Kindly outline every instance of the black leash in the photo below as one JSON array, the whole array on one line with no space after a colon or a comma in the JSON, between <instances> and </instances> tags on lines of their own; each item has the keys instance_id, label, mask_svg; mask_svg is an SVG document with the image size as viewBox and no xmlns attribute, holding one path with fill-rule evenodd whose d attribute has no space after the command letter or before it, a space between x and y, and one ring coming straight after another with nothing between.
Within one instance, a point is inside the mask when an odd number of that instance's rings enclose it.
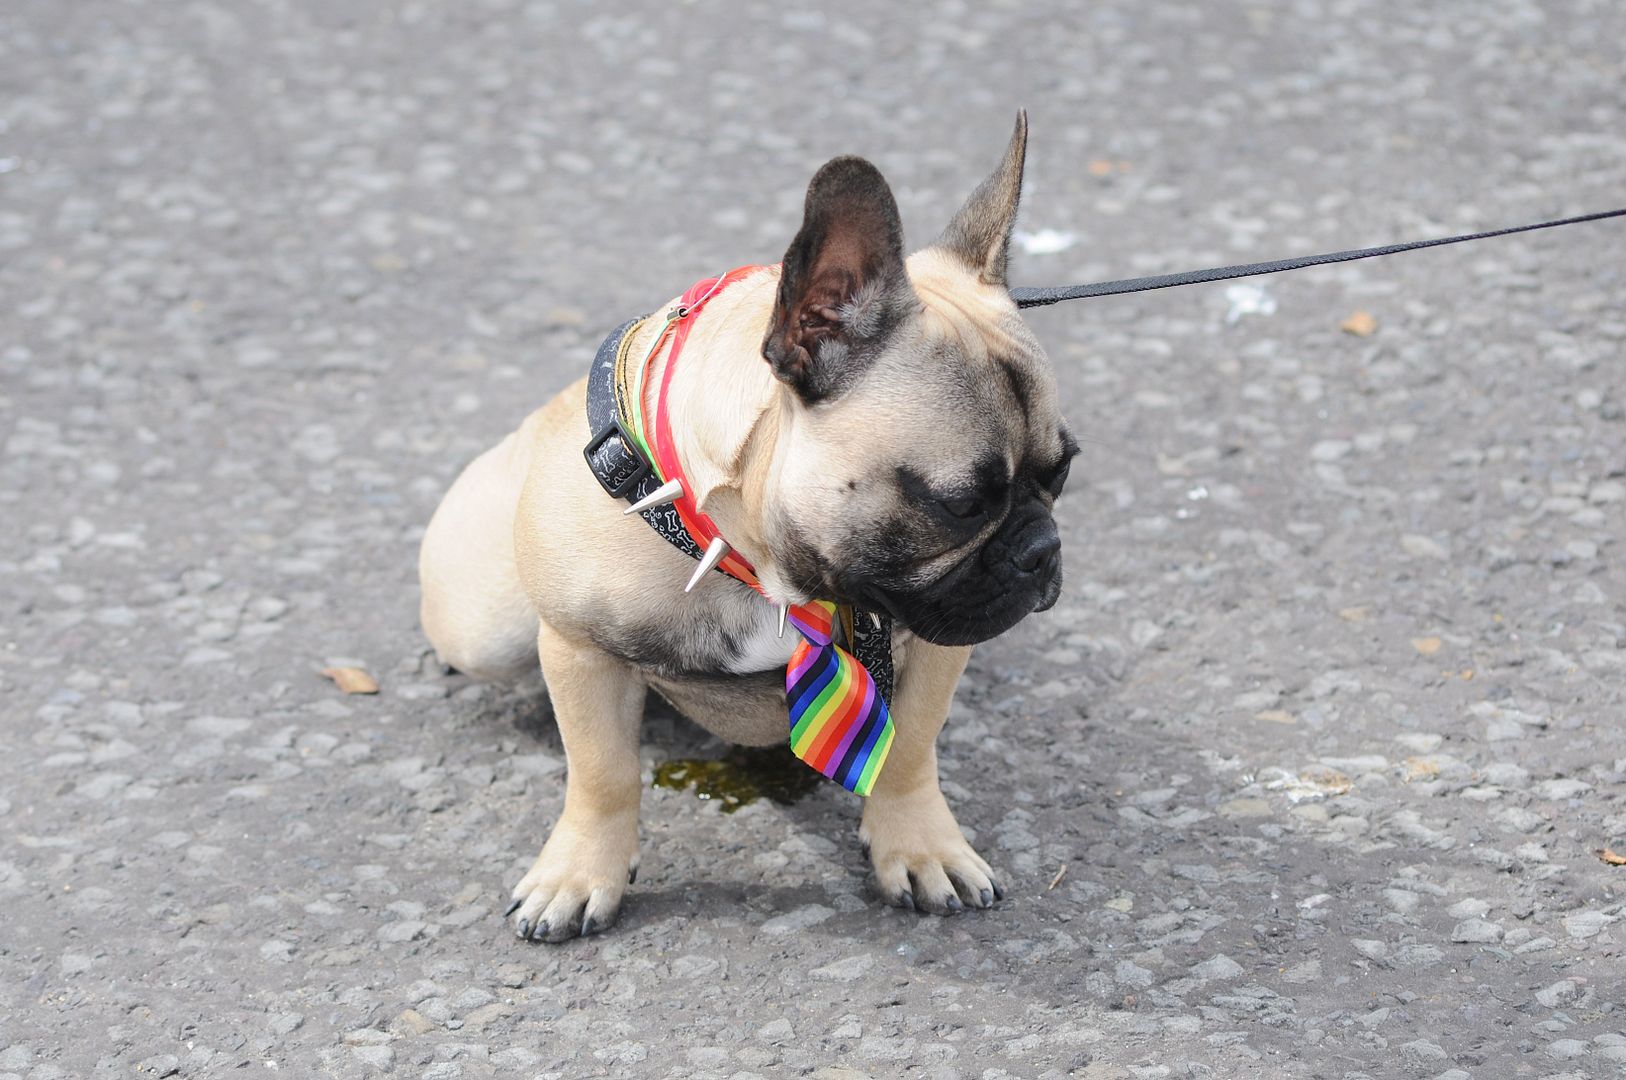
<instances>
[{"instance_id":1,"label":"black leash","mask_svg":"<svg viewBox=\"0 0 1626 1080\"><path fill-rule=\"evenodd\" d=\"M1276 273L1313 266L1345 262L1420 249L1626 216L1626 208L1561 219L1470 234L1258 263L1242 264L1164 275L1110 281L1076 286L1011 288L1009 292L1019 308L1044 306L1064 301L1160 289L1244 277Z\"/></svg>"}]
</instances>

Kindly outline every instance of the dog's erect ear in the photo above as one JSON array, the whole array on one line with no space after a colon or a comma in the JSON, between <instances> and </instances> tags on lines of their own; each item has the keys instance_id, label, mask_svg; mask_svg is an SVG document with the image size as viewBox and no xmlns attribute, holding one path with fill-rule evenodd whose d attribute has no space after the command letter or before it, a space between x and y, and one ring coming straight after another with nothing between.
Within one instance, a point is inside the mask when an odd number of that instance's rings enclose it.
<instances>
[{"instance_id":1,"label":"dog's erect ear","mask_svg":"<svg viewBox=\"0 0 1626 1080\"><path fill-rule=\"evenodd\" d=\"M1005 286L1009 243L1017 212L1023 175L1027 137L1027 117L1024 109L1018 113L1014 131L1001 164L971 195L939 238L938 245L959 255L984 283Z\"/></svg>"},{"instance_id":2,"label":"dog's erect ear","mask_svg":"<svg viewBox=\"0 0 1626 1080\"><path fill-rule=\"evenodd\" d=\"M877 344L917 303L905 271L901 222L893 195L877 168L860 157L833 158L814 175L807 192L803 224L785 254L773 316L763 344L763 353L777 377L795 389L805 402L814 403L840 390L862 371Z\"/></svg>"}]
</instances>

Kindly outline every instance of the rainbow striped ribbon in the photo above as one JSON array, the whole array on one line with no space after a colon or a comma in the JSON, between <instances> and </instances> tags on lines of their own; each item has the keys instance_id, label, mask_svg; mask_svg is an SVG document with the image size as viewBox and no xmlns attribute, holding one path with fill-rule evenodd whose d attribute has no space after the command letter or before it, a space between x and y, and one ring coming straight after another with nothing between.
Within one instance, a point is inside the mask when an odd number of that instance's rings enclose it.
<instances>
[{"instance_id":1,"label":"rainbow striped ribbon","mask_svg":"<svg viewBox=\"0 0 1626 1080\"><path fill-rule=\"evenodd\" d=\"M787 619L802 635L785 674L793 753L811 767L860 796L868 795L892 745L894 730L887 705L868 670L854 656L832 642L836 603L818 600L790 608Z\"/></svg>"}]
</instances>

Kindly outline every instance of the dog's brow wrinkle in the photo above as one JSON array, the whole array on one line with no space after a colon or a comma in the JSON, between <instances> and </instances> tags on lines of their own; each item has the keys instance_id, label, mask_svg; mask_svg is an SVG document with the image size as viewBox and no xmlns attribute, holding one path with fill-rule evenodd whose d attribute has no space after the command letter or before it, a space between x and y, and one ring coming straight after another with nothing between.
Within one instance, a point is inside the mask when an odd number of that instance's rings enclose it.
<instances>
[{"instance_id":1,"label":"dog's brow wrinkle","mask_svg":"<svg viewBox=\"0 0 1626 1080\"><path fill-rule=\"evenodd\" d=\"M992 359L1007 381L1011 394L1022 414L1024 421L1030 416L1032 389L1028 374L1017 362L999 353L993 353Z\"/></svg>"}]
</instances>

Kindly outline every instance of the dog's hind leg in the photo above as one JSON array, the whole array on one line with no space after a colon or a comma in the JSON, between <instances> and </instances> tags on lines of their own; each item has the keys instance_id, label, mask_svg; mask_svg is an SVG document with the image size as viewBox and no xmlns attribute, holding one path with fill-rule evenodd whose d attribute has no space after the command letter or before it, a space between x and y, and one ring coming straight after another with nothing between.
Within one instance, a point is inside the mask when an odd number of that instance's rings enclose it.
<instances>
[{"instance_id":1,"label":"dog's hind leg","mask_svg":"<svg viewBox=\"0 0 1626 1080\"><path fill-rule=\"evenodd\" d=\"M513 680L536 669L537 616L522 586L515 561L514 520L530 459L524 427L475 460L464 470L440 504L425 533L420 550L421 620L426 634L442 662L470 676L487 680Z\"/></svg>"}]
</instances>

